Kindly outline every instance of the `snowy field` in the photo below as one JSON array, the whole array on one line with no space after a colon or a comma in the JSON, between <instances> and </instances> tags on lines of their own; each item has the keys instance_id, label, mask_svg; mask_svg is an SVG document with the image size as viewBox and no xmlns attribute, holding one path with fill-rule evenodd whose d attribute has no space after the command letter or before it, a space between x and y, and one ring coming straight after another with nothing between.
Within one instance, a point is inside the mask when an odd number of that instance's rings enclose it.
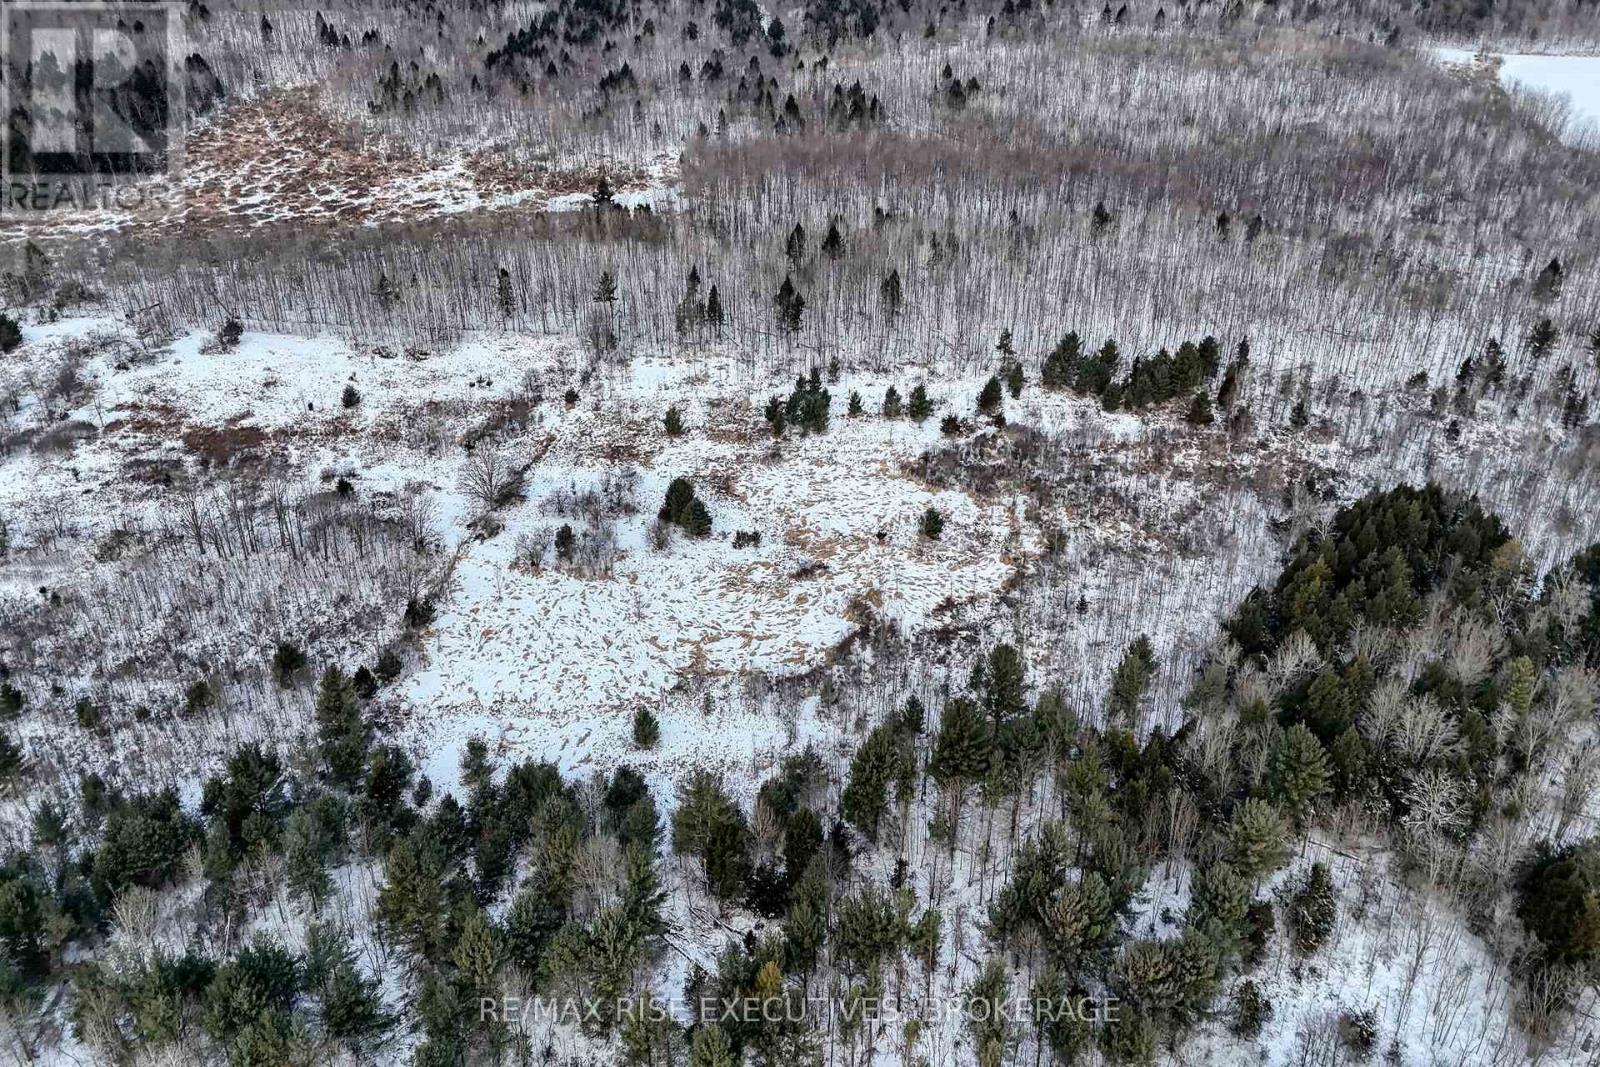
<instances>
[{"instance_id":1,"label":"snowy field","mask_svg":"<svg viewBox=\"0 0 1600 1067\"><path fill-rule=\"evenodd\" d=\"M1501 82L1507 86L1559 97L1565 100L1570 108L1570 122L1563 132L1566 139L1574 143L1593 143L1600 134L1600 55L1488 54L1453 48L1439 48L1435 52L1445 63L1470 65L1486 60L1493 65Z\"/></svg>"}]
</instances>

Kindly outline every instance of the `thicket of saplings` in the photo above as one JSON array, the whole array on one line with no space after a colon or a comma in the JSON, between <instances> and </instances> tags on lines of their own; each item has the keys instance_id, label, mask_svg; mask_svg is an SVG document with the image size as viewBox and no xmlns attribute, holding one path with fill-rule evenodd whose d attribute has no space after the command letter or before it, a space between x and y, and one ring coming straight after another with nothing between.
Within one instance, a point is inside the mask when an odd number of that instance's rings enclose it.
<instances>
[{"instance_id":1,"label":"thicket of saplings","mask_svg":"<svg viewBox=\"0 0 1600 1067\"><path fill-rule=\"evenodd\" d=\"M1583 346L1600 324L1600 298L1585 251L1597 236L1595 157L1552 140L1534 104L1510 106L1496 88L1440 71L1421 57L1355 41L1262 31L1172 27L1159 35L1034 6L999 14L992 33L951 16L927 39L920 17L900 37L823 4L779 43L749 32L750 7L722 4L637 15L625 6L552 10L525 27L509 9L482 42L452 21L410 39L451 41L471 54L453 66L418 52L416 79L440 78L444 99L422 91L396 105L410 135L490 101L525 117L565 114L603 143L661 125L660 143L683 154L684 189L696 210L641 218L621 211L428 223L341 236L341 255L308 257L292 242L215 234L87 249L61 248L65 271L166 328L216 322L219 305L253 327L340 329L361 340L435 347L484 324L583 337L597 364L640 348L721 339L733 353L793 372L820 358L891 366L941 357L971 365L1003 324L1026 353L1048 349L1069 321L1095 342L1114 331L1130 353L1146 353L1180 333L1255 334L1260 358L1273 373L1307 360L1365 389L1424 369L1437 378L1492 335L1512 349L1545 318L1554 330L1541 378L1563 363L1584 366ZM296 50L349 76L376 77L415 47L387 39L373 16L329 11L338 32L277 25L267 58L244 60L232 79L260 66L266 83ZM708 318L690 319L661 279L685 277L697 264L718 298ZM1567 266L1567 284L1528 304L1541 269L1554 258ZM1413 192L1450 173L1450 197L1419 205ZM775 328L773 299L788 289L805 305ZM253 17L217 45L243 49L261 33ZM593 301L593 278L611 276L612 298ZM600 89L601 74L627 65L632 77ZM1060 69L1074 70L1074 93L1058 92ZM607 188L593 171L576 188Z\"/></svg>"},{"instance_id":2,"label":"thicket of saplings","mask_svg":"<svg viewBox=\"0 0 1600 1067\"><path fill-rule=\"evenodd\" d=\"M518 1028L475 1009L482 995L578 996L614 1006L630 997L798 1000L819 992L862 1003L913 1003L951 958L944 920L902 858L887 886L865 876L860 857L874 847L907 856L908 820L926 816L935 846L979 854L994 833L1025 838L981 930L988 958L964 992L976 1005L1114 996L1130 1008L1109 1023L1078 1013L971 1012L965 1038L979 1064L1002 1064L1027 1043L1065 1064L1097 1047L1115 1062L1147 1062L1210 1011L1228 976L1242 972L1227 1010L1240 1034L1254 1036L1272 1009L1250 972L1272 950L1311 956L1334 934L1339 902L1322 862L1277 877L1307 833L1387 833L1417 877L1452 887L1465 914L1528 980L1530 1025L1578 995L1600 963L1600 844L1537 844L1529 828L1547 803L1561 812L1560 841L1592 792L1573 765L1553 801L1540 786L1591 726L1595 689L1584 669L1600 663L1600 545L1536 582L1506 528L1473 502L1429 487L1371 494L1301 539L1274 585L1254 592L1227 621L1227 638L1189 693L1190 718L1175 733L1141 732L1141 703L1154 663L1148 641L1133 642L1100 708L1071 708L1009 643L991 647L932 712L914 696L866 735L840 782L810 750L786 757L747 813L708 770L686 776L667 829L642 778L628 767L578 782L535 760L499 768L476 739L462 753L462 796L440 795L368 721L369 683L329 666L317 683L315 743L282 756L247 744L205 783L196 809L172 792L123 792L85 774L76 802L38 804L30 844L0 866L0 936L6 997L28 1055L51 1040L38 1014L65 983L74 1034L107 1059L166 1044L208 1048L235 1064L319 1063L339 1048L370 1054L414 1029L419 1064L490 1062L528 1040ZM828 1039L853 1049L881 1039L858 1022L825 1034L799 1009L680 1023L606 1007L575 1022L594 1036L618 1035L624 1063L801 1063ZM663 838L714 902L770 919L766 933L731 939L713 969L692 968L684 991L651 986L668 936L659 850ZM1176 855L1193 863L1194 888L1180 937L1136 940L1126 933L1134 897L1157 863ZM370 928L340 929L332 902L368 869L379 879ZM244 929L276 903L306 925L304 948ZM416 993L400 1003L381 997L356 948L381 968L402 967ZM1341 1030L1353 1042L1376 1040L1371 1018L1356 1011ZM1055 814L1024 826L1015 813L1052 794ZM634 737L653 746L660 726L641 714ZM26 765L8 749L7 779L26 781ZM1521 926L1494 928L1506 909Z\"/></svg>"}]
</instances>

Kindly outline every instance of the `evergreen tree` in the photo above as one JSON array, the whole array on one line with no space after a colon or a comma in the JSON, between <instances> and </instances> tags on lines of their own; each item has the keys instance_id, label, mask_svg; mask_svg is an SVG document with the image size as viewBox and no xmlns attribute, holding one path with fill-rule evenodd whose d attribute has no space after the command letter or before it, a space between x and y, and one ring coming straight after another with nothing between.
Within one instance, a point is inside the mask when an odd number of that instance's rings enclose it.
<instances>
[{"instance_id":1,"label":"evergreen tree","mask_svg":"<svg viewBox=\"0 0 1600 1067\"><path fill-rule=\"evenodd\" d=\"M1147 636L1141 634L1128 648L1113 675L1107 702L1107 721L1124 723L1136 727L1139 720L1139 706L1157 665L1151 644Z\"/></svg>"},{"instance_id":2,"label":"evergreen tree","mask_svg":"<svg viewBox=\"0 0 1600 1067\"><path fill-rule=\"evenodd\" d=\"M1044 361L1041 368L1041 382L1046 389L1058 390L1070 387L1076 382L1083 357L1081 340L1076 332L1069 332L1057 344Z\"/></svg>"},{"instance_id":3,"label":"evergreen tree","mask_svg":"<svg viewBox=\"0 0 1600 1067\"><path fill-rule=\"evenodd\" d=\"M1526 345L1530 358L1537 361L1547 354L1554 346L1559 337L1559 331L1550 318L1546 317L1541 319L1532 326L1526 339Z\"/></svg>"},{"instance_id":4,"label":"evergreen tree","mask_svg":"<svg viewBox=\"0 0 1600 1067\"><path fill-rule=\"evenodd\" d=\"M366 761L368 734L357 696L350 680L337 666L330 666L325 671L320 682L315 707L315 716L318 728L319 753L333 780L348 787L358 781Z\"/></svg>"},{"instance_id":5,"label":"evergreen tree","mask_svg":"<svg viewBox=\"0 0 1600 1067\"><path fill-rule=\"evenodd\" d=\"M689 1067L738 1067L740 1061L733 1049L726 1033L716 1022L702 1022L695 1027L689 1055Z\"/></svg>"},{"instance_id":6,"label":"evergreen tree","mask_svg":"<svg viewBox=\"0 0 1600 1067\"><path fill-rule=\"evenodd\" d=\"M848 780L841 796L841 811L843 816L870 838L876 839L879 823L887 806L890 786L895 784L905 796L915 771L914 752L907 737L892 722L875 726L852 757Z\"/></svg>"},{"instance_id":7,"label":"evergreen tree","mask_svg":"<svg viewBox=\"0 0 1600 1067\"><path fill-rule=\"evenodd\" d=\"M1336 895L1333 889L1329 869L1325 863L1317 862L1312 865L1305 880L1292 896L1289 908L1289 922L1295 948L1303 954L1310 954L1320 948L1332 931L1336 915Z\"/></svg>"},{"instance_id":8,"label":"evergreen tree","mask_svg":"<svg viewBox=\"0 0 1600 1067\"><path fill-rule=\"evenodd\" d=\"M658 513L658 518L663 522L682 526L686 521L689 509L696 496L691 480L683 477L676 477L669 484L662 507Z\"/></svg>"},{"instance_id":9,"label":"evergreen tree","mask_svg":"<svg viewBox=\"0 0 1600 1067\"><path fill-rule=\"evenodd\" d=\"M1287 858L1286 844L1288 828L1283 818L1271 803L1258 797L1250 797L1236 808L1226 834L1230 861L1233 867L1242 877L1254 881L1277 870Z\"/></svg>"},{"instance_id":10,"label":"evergreen tree","mask_svg":"<svg viewBox=\"0 0 1600 1067\"><path fill-rule=\"evenodd\" d=\"M8 353L16 349L23 341L20 325L16 319L0 312L0 354Z\"/></svg>"},{"instance_id":11,"label":"evergreen tree","mask_svg":"<svg viewBox=\"0 0 1600 1067\"><path fill-rule=\"evenodd\" d=\"M844 243L842 235L836 222L831 222L821 247L822 252L832 261L838 261L844 255Z\"/></svg>"},{"instance_id":12,"label":"evergreen tree","mask_svg":"<svg viewBox=\"0 0 1600 1067\"><path fill-rule=\"evenodd\" d=\"M1269 777L1273 794L1284 809L1297 824L1303 824L1313 813L1318 800L1331 790L1331 772L1326 753L1320 741L1306 726L1296 723L1285 732L1270 760Z\"/></svg>"},{"instance_id":13,"label":"evergreen tree","mask_svg":"<svg viewBox=\"0 0 1600 1067\"><path fill-rule=\"evenodd\" d=\"M677 437L683 435L685 430L680 409L675 405L669 407L664 418L664 425L665 431L669 437Z\"/></svg>"},{"instance_id":14,"label":"evergreen tree","mask_svg":"<svg viewBox=\"0 0 1600 1067\"><path fill-rule=\"evenodd\" d=\"M617 296L617 285L614 275L609 271L602 271L595 290L593 298L595 302L608 305L615 303Z\"/></svg>"},{"instance_id":15,"label":"evergreen tree","mask_svg":"<svg viewBox=\"0 0 1600 1067\"><path fill-rule=\"evenodd\" d=\"M943 515L934 507L930 506L925 510L920 521L920 531L922 535L930 540L936 541L940 539L944 524Z\"/></svg>"},{"instance_id":16,"label":"evergreen tree","mask_svg":"<svg viewBox=\"0 0 1600 1067\"><path fill-rule=\"evenodd\" d=\"M1552 258L1535 279L1532 294L1536 300L1547 302L1556 298L1560 295L1564 279L1563 268L1558 258Z\"/></svg>"},{"instance_id":17,"label":"evergreen tree","mask_svg":"<svg viewBox=\"0 0 1600 1067\"><path fill-rule=\"evenodd\" d=\"M852 418L861 416L864 412L864 405L859 392L852 390L850 394L847 410L847 415Z\"/></svg>"},{"instance_id":18,"label":"evergreen tree","mask_svg":"<svg viewBox=\"0 0 1600 1067\"><path fill-rule=\"evenodd\" d=\"M921 382L912 388L909 396L907 413L914 421L919 423L926 419L932 412L932 404L925 387Z\"/></svg>"},{"instance_id":19,"label":"evergreen tree","mask_svg":"<svg viewBox=\"0 0 1600 1067\"><path fill-rule=\"evenodd\" d=\"M997 376L991 376L986 382L979 394L977 402L977 407L979 412L986 415L994 415L1000 411L1003 399L1002 388Z\"/></svg>"},{"instance_id":20,"label":"evergreen tree","mask_svg":"<svg viewBox=\"0 0 1600 1067\"><path fill-rule=\"evenodd\" d=\"M1005 378L1007 391L1014 398L1019 398L1025 383L1025 377L1021 362L1013 361L1007 364L1005 370Z\"/></svg>"},{"instance_id":21,"label":"evergreen tree","mask_svg":"<svg viewBox=\"0 0 1600 1067\"><path fill-rule=\"evenodd\" d=\"M632 728L632 739L636 747L647 750L655 748L660 738L660 726L656 717L648 708L640 708L635 712Z\"/></svg>"},{"instance_id":22,"label":"evergreen tree","mask_svg":"<svg viewBox=\"0 0 1600 1067\"><path fill-rule=\"evenodd\" d=\"M708 292L705 307L705 319L719 338L721 334L721 330L724 320L724 315L722 303L717 286L712 285Z\"/></svg>"},{"instance_id":23,"label":"evergreen tree","mask_svg":"<svg viewBox=\"0 0 1600 1067\"><path fill-rule=\"evenodd\" d=\"M928 766L929 773L951 796L952 812L949 847L954 850L964 792L970 784L979 780L988 772L993 750L993 741L988 720L974 702L964 697L958 697L947 701L943 709Z\"/></svg>"},{"instance_id":24,"label":"evergreen tree","mask_svg":"<svg viewBox=\"0 0 1600 1067\"><path fill-rule=\"evenodd\" d=\"M805 307L805 300L792 283L790 277L786 276L774 300L776 323L781 331L795 335L801 329Z\"/></svg>"},{"instance_id":25,"label":"evergreen tree","mask_svg":"<svg viewBox=\"0 0 1600 1067\"><path fill-rule=\"evenodd\" d=\"M884 418L898 418L901 414L901 396L894 386L890 385L886 390L881 409Z\"/></svg>"},{"instance_id":26,"label":"evergreen tree","mask_svg":"<svg viewBox=\"0 0 1600 1067\"><path fill-rule=\"evenodd\" d=\"M890 269L879 286L880 303L884 316L891 321L897 318L903 306L903 294L900 276L897 269Z\"/></svg>"},{"instance_id":27,"label":"evergreen tree","mask_svg":"<svg viewBox=\"0 0 1600 1067\"><path fill-rule=\"evenodd\" d=\"M1097 236L1106 231L1114 221L1113 217L1106 207L1103 201L1098 200L1091 214L1091 234Z\"/></svg>"},{"instance_id":28,"label":"evergreen tree","mask_svg":"<svg viewBox=\"0 0 1600 1067\"><path fill-rule=\"evenodd\" d=\"M502 266L498 271L497 282L497 303L503 320L509 322L515 312L515 299L510 271Z\"/></svg>"},{"instance_id":29,"label":"evergreen tree","mask_svg":"<svg viewBox=\"0 0 1600 1067\"><path fill-rule=\"evenodd\" d=\"M1193 425L1200 426L1211 425L1214 420L1209 394L1203 390L1195 393L1186 418L1187 422Z\"/></svg>"},{"instance_id":30,"label":"evergreen tree","mask_svg":"<svg viewBox=\"0 0 1600 1067\"><path fill-rule=\"evenodd\" d=\"M785 244L785 255L795 269L799 268L805 256L806 240L806 234L803 226L797 223L788 235Z\"/></svg>"}]
</instances>

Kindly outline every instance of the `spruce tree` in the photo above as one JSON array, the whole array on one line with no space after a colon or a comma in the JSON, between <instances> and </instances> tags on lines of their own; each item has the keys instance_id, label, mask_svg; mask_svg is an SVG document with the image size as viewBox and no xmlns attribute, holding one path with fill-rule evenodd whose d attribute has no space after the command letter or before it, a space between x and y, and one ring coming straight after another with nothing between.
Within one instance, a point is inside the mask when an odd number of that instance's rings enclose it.
<instances>
[{"instance_id":1,"label":"spruce tree","mask_svg":"<svg viewBox=\"0 0 1600 1067\"><path fill-rule=\"evenodd\" d=\"M1547 354L1554 346L1559 337L1559 331L1550 318L1546 317L1536 322L1530 330L1526 340L1526 345L1530 358L1537 361Z\"/></svg>"},{"instance_id":2,"label":"spruce tree","mask_svg":"<svg viewBox=\"0 0 1600 1067\"><path fill-rule=\"evenodd\" d=\"M634 745L638 748L647 750L655 748L660 738L660 727L656 716L647 708L640 708L635 712L632 728L632 738Z\"/></svg>"},{"instance_id":3,"label":"spruce tree","mask_svg":"<svg viewBox=\"0 0 1600 1067\"><path fill-rule=\"evenodd\" d=\"M1564 279L1563 268L1558 258L1552 258L1535 279L1532 292L1535 299L1546 302L1553 300L1560 295Z\"/></svg>"},{"instance_id":4,"label":"spruce tree","mask_svg":"<svg viewBox=\"0 0 1600 1067\"><path fill-rule=\"evenodd\" d=\"M940 539L944 524L943 517L936 507L930 506L925 510L920 521L920 531L922 535L930 540L936 541Z\"/></svg>"},{"instance_id":5,"label":"spruce tree","mask_svg":"<svg viewBox=\"0 0 1600 1067\"><path fill-rule=\"evenodd\" d=\"M497 282L497 303L503 320L509 322L515 312L515 300L510 272L502 266L498 271Z\"/></svg>"},{"instance_id":6,"label":"spruce tree","mask_svg":"<svg viewBox=\"0 0 1600 1067\"><path fill-rule=\"evenodd\" d=\"M1083 356L1081 340L1076 332L1068 332L1057 344L1042 364L1040 380L1045 389L1059 390L1071 387L1077 378Z\"/></svg>"},{"instance_id":7,"label":"spruce tree","mask_svg":"<svg viewBox=\"0 0 1600 1067\"><path fill-rule=\"evenodd\" d=\"M912 389L909 395L907 413L912 420L919 423L926 419L932 412L932 404L925 387L922 383L918 383Z\"/></svg>"},{"instance_id":8,"label":"spruce tree","mask_svg":"<svg viewBox=\"0 0 1600 1067\"><path fill-rule=\"evenodd\" d=\"M838 261L844 255L844 244L841 232L836 222L831 222L821 247L822 252L831 260Z\"/></svg>"},{"instance_id":9,"label":"spruce tree","mask_svg":"<svg viewBox=\"0 0 1600 1067\"><path fill-rule=\"evenodd\" d=\"M897 269L891 269L880 284L880 302L884 317L892 321L898 317L903 305L903 294L900 276Z\"/></svg>"},{"instance_id":10,"label":"spruce tree","mask_svg":"<svg viewBox=\"0 0 1600 1067\"><path fill-rule=\"evenodd\" d=\"M886 390L881 408L882 414L885 418L898 418L901 414L902 406L900 394L894 386L890 385Z\"/></svg>"},{"instance_id":11,"label":"spruce tree","mask_svg":"<svg viewBox=\"0 0 1600 1067\"><path fill-rule=\"evenodd\" d=\"M994 415L1000 411L1003 399L1002 388L997 376L991 376L980 391L977 401L977 407L979 412L986 415Z\"/></svg>"},{"instance_id":12,"label":"spruce tree","mask_svg":"<svg viewBox=\"0 0 1600 1067\"><path fill-rule=\"evenodd\" d=\"M719 291L717 285L712 285L708 292L705 307L705 319L719 338L724 320L724 313Z\"/></svg>"},{"instance_id":13,"label":"spruce tree","mask_svg":"<svg viewBox=\"0 0 1600 1067\"><path fill-rule=\"evenodd\" d=\"M0 354L11 352L22 344L22 335L20 325L16 319L0 312Z\"/></svg>"}]
</instances>

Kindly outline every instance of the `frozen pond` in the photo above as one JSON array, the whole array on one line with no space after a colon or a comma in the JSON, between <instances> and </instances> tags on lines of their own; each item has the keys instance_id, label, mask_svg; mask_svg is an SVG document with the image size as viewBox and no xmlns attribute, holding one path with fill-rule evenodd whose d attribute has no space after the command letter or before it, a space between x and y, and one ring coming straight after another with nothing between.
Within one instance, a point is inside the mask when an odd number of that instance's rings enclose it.
<instances>
[{"instance_id":1,"label":"frozen pond","mask_svg":"<svg viewBox=\"0 0 1600 1067\"><path fill-rule=\"evenodd\" d=\"M1503 84L1564 96L1570 101L1573 123L1566 132L1569 141L1587 131L1591 143L1600 127L1600 55L1502 55L1493 57L1500 61L1499 76ZM1451 63L1473 63L1475 55L1471 50L1440 48L1434 51L1443 61Z\"/></svg>"}]
</instances>

